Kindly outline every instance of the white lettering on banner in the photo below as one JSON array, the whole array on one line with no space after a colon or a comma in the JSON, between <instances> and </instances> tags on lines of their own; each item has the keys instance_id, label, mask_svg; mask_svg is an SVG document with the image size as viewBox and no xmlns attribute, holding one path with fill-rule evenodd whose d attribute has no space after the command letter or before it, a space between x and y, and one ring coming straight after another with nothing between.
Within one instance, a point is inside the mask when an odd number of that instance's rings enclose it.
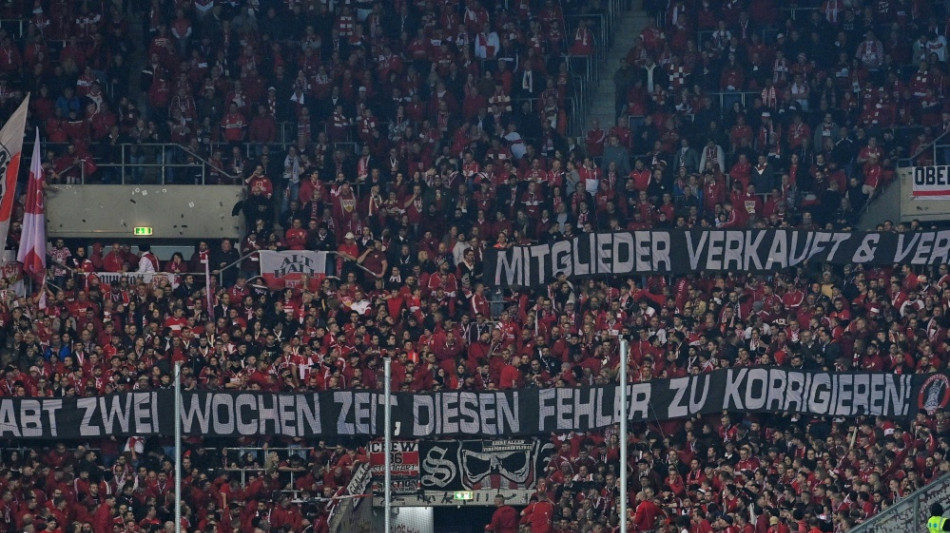
<instances>
[{"instance_id":1,"label":"white lettering on banner","mask_svg":"<svg viewBox=\"0 0 950 533\"><path fill-rule=\"evenodd\" d=\"M574 275L577 276L595 274L591 267L589 259L586 263L581 260L579 242L579 238L573 239L572 254L574 265Z\"/></svg>"},{"instance_id":2,"label":"white lettering on banner","mask_svg":"<svg viewBox=\"0 0 950 533\"><path fill-rule=\"evenodd\" d=\"M305 395L257 394L243 393L234 395L228 393L184 395L180 414L184 434L217 434L225 436L236 435L276 435L288 437L304 437L322 433L319 394ZM156 417L155 430L158 430Z\"/></svg>"},{"instance_id":3,"label":"white lettering on banner","mask_svg":"<svg viewBox=\"0 0 950 533\"><path fill-rule=\"evenodd\" d=\"M42 409L38 400L22 400L20 407L20 415L21 433L23 437L43 437L43 426L41 418Z\"/></svg>"},{"instance_id":4,"label":"white lettering on banner","mask_svg":"<svg viewBox=\"0 0 950 533\"><path fill-rule=\"evenodd\" d=\"M818 260L839 264L852 263L878 265L902 264L925 265L940 264L950 261L950 230L894 234L790 230L642 230L633 232L593 233L551 244L515 247L505 250L486 251L485 269L493 286L538 286L549 282L561 274L573 277L604 275L632 275L648 273L674 273L700 270L717 271L760 271L787 268Z\"/></svg>"},{"instance_id":5,"label":"white lettering on banner","mask_svg":"<svg viewBox=\"0 0 950 533\"><path fill-rule=\"evenodd\" d=\"M471 490L472 500L454 500L455 491L443 490L425 490L410 494L392 494L392 504L401 507L416 507L449 506L455 507L478 506L482 507L492 505L496 496L502 495L507 505L522 506L528 504L532 495L536 494L536 489L486 489L481 490ZM382 499L376 498L373 506L382 506Z\"/></svg>"},{"instance_id":6,"label":"white lettering on banner","mask_svg":"<svg viewBox=\"0 0 950 533\"><path fill-rule=\"evenodd\" d=\"M619 387L614 389L614 400L612 405L606 405L603 388L598 388L597 391L571 388L556 388L542 389L538 391L539 414L538 419L538 431L543 433L553 431L570 431L582 427L606 427L620 420ZM647 418L653 388L650 383L628 384L626 399L628 403L628 420ZM581 424L586 420L588 425Z\"/></svg>"},{"instance_id":7,"label":"white lettering on banner","mask_svg":"<svg viewBox=\"0 0 950 533\"><path fill-rule=\"evenodd\" d=\"M905 248L904 244L905 240L905 235L903 234L898 235L897 248L895 256L895 262L899 263L904 261L904 260L911 252L919 240L921 235L918 233L914 233L911 237L910 241Z\"/></svg>"},{"instance_id":8,"label":"white lettering on banner","mask_svg":"<svg viewBox=\"0 0 950 533\"><path fill-rule=\"evenodd\" d=\"M861 263L872 260L876 253L876 249L880 239L880 235L876 234L870 234L865 237L852 258L852 262Z\"/></svg>"},{"instance_id":9,"label":"white lettering on banner","mask_svg":"<svg viewBox=\"0 0 950 533\"><path fill-rule=\"evenodd\" d=\"M788 248L786 240L787 234L783 230L775 233L774 237L769 250L768 258L765 265L765 269L783 268L788 267Z\"/></svg>"},{"instance_id":10,"label":"white lettering on banner","mask_svg":"<svg viewBox=\"0 0 950 533\"><path fill-rule=\"evenodd\" d=\"M763 407L766 409L782 410L784 393L787 389L787 371L780 373L773 373L769 376L767 385L769 389L767 393L767 400Z\"/></svg>"},{"instance_id":11,"label":"white lettering on banner","mask_svg":"<svg viewBox=\"0 0 950 533\"><path fill-rule=\"evenodd\" d=\"M932 384L949 381L944 374L832 373L787 370L779 368L758 367L727 369L700 375L615 386L527 389L504 391L457 391L393 395L394 425L407 438L427 438L444 436L513 437L568 431L589 431L618 423L621 401L628 402L629 421L681 419L725 410L834 416L887 416L899 418L926 404L945 405L950 402L950 393ZM186 392L179 414L186 435L246 436L269 435L289 437L379 435L381 394L374 391L331 391L302 394L223 392ZM157 435L168 431L173 419L166 410L159 419L159 403L169 404L172 391L135 392L99 397L69 399L9 398L0 400L0 435L24 438L86 438L113 435ZM323 417L329 419L325 430L321 423Z\"/></svg>"},{"instance_id":12,"label":"white lettering on banner","mask_svg":"<svg viewBox=\"0 0 950 533\"><path fill-rule=\"evenodd\" d=\"M154 393L144 392L132 393L133 414L135 425L133 433L138 434L149 434L157 431L158 427L158 421L154 414L152 407L155 403L154 401L155 397ZM152 426L153 421L155 425L155 431L153 431Z\"/></svg>"},{"instance_id":13,"label":"white lettering on banner","mask_svg":"<svg viewBox=\"0 0 950 533\"><path fill-rule=\"evenodd\" d=\"M77 407L83 411L82 420L80 424L80 435L84 437L89 436L100 436L100 429L91 425L92 417L96 410L96 397L86 397L77 399Z\"/></svg>"},{"instance_id":14,"label":"white lettering on banner","mask_svg":"<svg viewBox=\"0 0 950 533\"><path fill-rule=\"evenodd\" d=\"M235 426L235 419L233 398L229 395L214 394L212 398L211 403L211 412L212 428L216 434L226 435L232 432Z\"/></svg>"},{"instance_id":15,"label":"white lettering on banner","mask_svg":"<svg viewBox=\"0 0 950 533\"><path fill-rule=\"evenodd\" d=\"M0 404L0 437L12 437L39 438L51 435L57 437L57 430L55 420L56 412L62 408L62 400L58 399L54 400L22 399L18 404L11 399L1 399ZM48 434L43 428L47 426L51 428Z\"/></svg>"},{"instance_id":16,"label":"white lettering on banner","mask_svg":"<svg viewBox=\"0 0 950 533\"><path fill-rule=\"evenodd\" d=\"M479 427L479 422L480 418L478 406L478 398L475 392L459 392L459 433L466 434L477 434ZM490 429L494 430L494 423Z\"/></svg>"},{"instance_id":17,"label":"white lettering on banner","mask_svg":"<svg viewBox=\"0 0 950 533\"><path fill-rule=\"evenodd\" d=\"M296 434L296 423L295 396L281 395L277 397L278 401L277 411L278 413L277 420L279 420L280 429L279 433L283 435L292 434Z\"/></svg>"},{"instance_id":18,"label":"white lettering on banner","mask_svg":"<svg viewBox=\"0 0 950 533\"><path fill-rule=\"evenodd\" d=\"M749 243L744 247L743 268L744 269L754 268L760 270L763 268L758 251L758 250L766 236L766 232L759 232L754 235Z\"/></svg>"},{"instance_id":19,"label":"white lettering on banner","mask_svg":"<svg viewBox=\"0 0 950 533\"><path fill-rule=\"evenodd\" d=\"M931 264L942 264L950 262L950 231L945 230L943 231L938 231L935 236L934 243L929 262Z\"/></svg>"},{"instance_id":20,"label":"white lettering on banner","mask_svg":"<svg viewBox=\"0 0 950 533\"><path fill-rule=\"evenodd\" d=\"M274 434L281 434L279 420L280 413L277 406L278 403L276 395L258 395L258 417L260 421L260 429L263 434L269 434L267 427L270 423L273 427ZM270 402L267 406L265 404L269 398ZM295 433L290 436L296 436Z\"/></svg>"},{"instance_id":21,"label":"white lettering on banner","mask_svg":"<svg viewBox=\"0 0 950 533\"><path fill-rule=\"evenodd\" d=\"M418 395L413 397L413 436L418 438L432 435L445 434L500 435L522 433L519 412L520 399L519 391L474 393L444 392L436 396Z\"/></svg>"},{"instance_id":22,"label":"white lettering on banner","mask_svg":"<svg viewBox=\"0 0 950 533\"><path fill-rule=\"evenodd\" d=\"M535 258L538 264L538 272L543 273L547 271L545 264L545 259L551 251L547 245L538 245L530 247L531 257Z\"/></svg>"},{"instance_id":23,"label":"white lettering on banner","mask_svg":"<svg viewBox=\"0 0 950 533\"><path fill-rule=\"evenodd\" d=\"M499 254L499 258L497 265L496 279L505 279L509 285L524 285L522 262L522 255L518 249L514 249L512 254L504 253Z\"/></svg>"},{"instance_id":24,"label":"white lettering on banner","mask_svg":"<svg viewBox=\"0 0 950 533\"><path fill-rule=\"evenodd\" d=\"M691 270L696 270L703 250L709 238L710 232L701 232L699 242L694 245L692 238L688 234L686 240L686 241L690 267Z\"/></svg>"},{"instance_id":25,"label":"white lettering on banner","mask_svg":"<svg viewBox=\"0 0 950 533\"><path fill-rule=\"evenodd\" d=\"M610 261L612 256L613 240L611 234L594 234L597 238L596 250L597 266L598 273L613 273Z\"/></svg>"},{"instance_id":26,"label":"white lettering on banner","mask_svg":"<svg viewBox=\"0 0 950 533\"><path fill-rule=\"evenodd\" d=\"M547 282L549 276L553 277L562 273L569 276L624 274L634 272L648 272L672 269L672 240L669 232L655 231L636 231L631 233L592 233L587 236L566 241L559 241L550 245L537 245L526 247L518 247L498 252L494 267L494 279L509 285L533 285Z\"/></svg>"},{"instance_id":27,"label":"white lettering on banner","mask_svg":"<svg viewBox=\"0 0 950 533\"><path fill-rule=\"evenodd\" d=\"M710 233L709 248L706 258L706 268L712 270L717 270L722 268L722 256L723 250L722 245L725 232L721 231L714 231Z\"/></svg>"},{"instance_id":28,"label":"white lettering on banner","mask_svg":"<svg viewBox=\"0 0 950 533\"><path fill-rule=\"evenodd\" d=\"M552 263L553 273L555 277L562 273L569 277L573 276L573 263L570 261L572 252L572 241L556 241L552 246Z\"/></svg>"},{"instance_id":29,"label":"white lettering on banner","mask_svg":"<svg viewBox=\"0 0 950 533\"><path fill-rule=\"evenodd\" d=\"M120 282L122 278L127 278L131 287L140 283L144 283L156 286L163 280L173 288L177 288L179 284L179 278L177 274L169 273L149 273L127 272L97 272L93 274L103 283L110 285Z\"/></svg>"},{"instance_id":30,"label":"white lettering on banner","mask_svg":"<svg viewBox=\"0 0 950 533\"><path fill-rule=\"evenodd\" d=\"M837 253L841 244L851 239L851 234L837 232L832 234L832 239L833 243L828 253L827 258L828 261L835 261Z\"/></svg>"},{"instance_id":31,"label":"white lettering on banner","mask_svg":"<svg viewBox=\"0 0 950 533\"><path fill-rule=\"evenodd\" d=\"M806 380L806 375L800 372L786 372L787 386L785 390L785 397L782 409L786 411L794 411L803 409L805 407L804 403Z\"/></svg>"},{"instance_id":32,"label":"white lettering on banner","mask_svg":"<svg viewBox=\"0 0 950 533\"><path fill-rule=\"evenodd\" d=\"M117 432L114 424L119 423L119 432L124 433L128 433L131 414L131 395L114 395L110 397L103 397L99 398L99 408L102 413L103 424L107 434L113 434ZM124 397L125 405L120 404Z\"/></svg>"},{"instance_id":33,"label":"white lettering on banner","mask_svg":"<svg viewBox=\"0 0 950 533\"><path fill-rule=\"evenodd\" d=\"M788 265L794 265L799 264L805 261L808 257L808 251L812 248L812 244L814 240L815 234L811 232L809 232L803 235L795 231L791 236L791 242L789 248ZM800 245L800 239L804 236L804 244Z\"/></svg>"},{"instance_id":34,"label":"white lettering on banner","mask_svg":"<svg viewBox=\"0 0 950 533\"><path fill-rule=\"evenodd\" d=\"M211 415L211 410L210 406L213 395L209 394L204 396L204 408L201 409L198 396L192 396L189 405L185 405L186 401L182 401L181 411L180 415L182 419L182 430L186 433L192 431L196 422L198 427L197 432L204 433L209 430L209 423ZM247 395L239 395L239 398L245 397Z\"/></svg>"},{"instance_id":35,"label":"white lettering on banner","mask_svg":"<svg viewBox=\"0 0 950 533\"><path fill-rule=\"evenodd\" d=\"M629 401L628 412L628 420L641 419L647 419L651 401L653 389L650 383L636 383L632 384L627 384L624 388L626 392L624 397L625 401ZM619 402L615 400L615 404L616 420L620 421L620 406Z\"/></svg>"},{"instance_id":36,"label":"white lettering on banner","mask_svg":"<svg viewBox=\"0 0 950 533\"><path fill-rule=\"evenodd\" d=\"M708 374L703 375L670 379L670 387L674 393L674 397L668 409L668 416L671 418L682 418L689 417L700 412L705 405L708 397L710 387ZM697 389L701 388L701 396L697 399ZM697 386L702 380L702 387Z\"/></svg>"},{"instance_id":37,"label":"white lettering on banner","mask_svg":"<svg viewBox=\"0 0 950 533\"><path fill-rule=\"evenodd\" d=\"M352 405L352 395L345 391L342 391L334 393L334 400L340 407L340 411L337 422L337 433L343 435L355 435L355 427L353 423L347 421L349 415L349 411Z\"/></svg>"},{"instance_id":38,"label":"white lettering on banner","mask_svg":"<svg viewBox=\"0 0 950 533\"><path fill-rule=\"evenodd\" d=\"M20 426L17 420L12 403L4 402L0 405L0 428L2 428L2 434L9 432L14 437L20 437L21 433L19 429Z\"/></svg>"},{"instance_id":39,"label":"white lettering on banner","mask_svg":"<svg viewBox=\"0 0 950 533\"><path fill-rule=\"evenodd\" d=\"M441 488L449 485L453 479L457 476L458 470L454 461L447 457L450 451L447 448L439 446L433 446L423 460L422 469L423 474L420 479L420 483L424 486Z\"/></svg>"},{"instance_id":40,"label":"white lettering on banner","mask_svg":"<svg viewBox=\"0 0 950 533\"><path fill-rule=\"evenodd\" d=\"M394 453L414 452L418 452L418 441L391 441L390 451ZM382 441L374 440L369 443L369 453L383 453L385 443Z\"/></svg>"},{"instance_id":41,"label":"white lettering on banner","mask_svg":"<svg viewBox=\"0 0 950 533\"><path fill-rule=\"evenodd\" d=\"M253 395L249 394L240 394L235 397L234 404L236 428L239 435L252 435L257 431L257 426L252 417L255 413L256 401ZM201 425L207 425L206 421Z\"/></svg>"},{"instance_id":42,"label":"white lettering on banner","mask_svg":"<svg viewBox=\"0 0 950 533\"><path fill-rule=\"evenodd\" d=\"M727 369L722 409L727 410L806 412L817 415L840 416L879 415L889 414L903 417L911 408L912 384L910 376L886 374L808 374L777 369L754 368L750 369ZM677 392L670 413L672 417L683 393ZM681 406L675 413L683 415Z\"/></svg>"},{"instance_id":43,"label":"white lettering on banner","mask_svg":"<svg viewBox=\"0 0 950 533\"><path fill-rule=\"evenodd\" d=\"M610 249L610 257L613 261L616 272L629 272L633 270L635 264L633 254L633 250L635 245L633 236L629 233L615 233L613 237L612 245Z\"/></svg>"}]
</instances>

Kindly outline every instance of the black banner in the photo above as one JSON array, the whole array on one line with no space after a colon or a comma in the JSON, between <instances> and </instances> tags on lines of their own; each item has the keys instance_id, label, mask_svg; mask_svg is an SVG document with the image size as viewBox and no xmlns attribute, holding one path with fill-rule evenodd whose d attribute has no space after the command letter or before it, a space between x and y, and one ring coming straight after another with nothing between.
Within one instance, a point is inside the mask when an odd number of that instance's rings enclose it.
<instances>
[{"instance_id":1,"label":"black banner","mask_svg":"<svg viewBox=\"0 0 950 533\"><path fill-rule=\"evenodd\" d=\"M910 417L922 408L932 412L950 403L950 381L945 374L898 375L887 373L822 373L763 367L721 370L697 376L630 384L626 391L630 421L668 420L723 411L786 413L838 416L880 415L890 418ZM515 437L603 428L619 422L618 386L530 389L484 392L395 393L392 399L393 437L403 439L467 436L475 438ZM223 437L266 435L307 438L312 437L381 436L383 420L382 393L366 391L331 391L302 394L221 391L183 393L181 417L184 434ZM164 390L84 398L0 398L0 438L37 439L95 439L112 435L129 436L172 435L174 428L174 391Z\"/></svg>"},{"instance_id":2,"label":"black banner","mask_svg":"<svg viewBox=\"0 0 950 533\"><path fill-rule=\"evenodd\" d=\"M420 483L423 490L459 491L494 489L534 489L539 477L543 477L545 469L555 451L553 444L535 439L509 439L488 441L476 440L420 441L421 462L420 473Z\"/></svg>"},{"instance_id":3,"label":"black banner","mask_svg":"<svg viewBox=\"0 0 950 533\"><path fill-rule=\"evenodd\" d=\"M585 234L572 239L531 246L518 246L505 250L487 249L484 258L484 274L488 284L498 286L537 286L554 281L561 272L570 278L613 275L633 275L655 273L682 274L703 271L736 271L763 272L798 266L810 260L837 264L890 265L896 264L931 265L950 262L950 231L894 233L874 232L833 232L794 230L651 230L641 231Z\"/></svg>"}]
</instances>

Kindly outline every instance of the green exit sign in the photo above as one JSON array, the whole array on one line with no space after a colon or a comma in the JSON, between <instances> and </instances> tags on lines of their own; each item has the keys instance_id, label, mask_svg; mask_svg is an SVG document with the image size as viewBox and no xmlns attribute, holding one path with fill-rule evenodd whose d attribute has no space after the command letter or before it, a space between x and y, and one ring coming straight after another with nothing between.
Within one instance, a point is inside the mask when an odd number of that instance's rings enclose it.
<instances>
[{"instance_id":1,"label":"green exit sign","mask_svg":"<svg viewBox=\"0 0 950 533\"><path fill-rule=\"evenodd\" d=\"M149 236L153 235L153 227L148 227L142 226L144 227L134 227L133 232L134 236Z\"/></svg>"},{"instance_id":2,"label":"green exit sign","mask_svg":"<svg viewBox=\"0 0 950 533\"><path fill-rule=\"evenodd\" d=\"M474 499L474 495L472 491L455 491L453 499L459 501L470 501Z\"/></svg>"}]
</instances>

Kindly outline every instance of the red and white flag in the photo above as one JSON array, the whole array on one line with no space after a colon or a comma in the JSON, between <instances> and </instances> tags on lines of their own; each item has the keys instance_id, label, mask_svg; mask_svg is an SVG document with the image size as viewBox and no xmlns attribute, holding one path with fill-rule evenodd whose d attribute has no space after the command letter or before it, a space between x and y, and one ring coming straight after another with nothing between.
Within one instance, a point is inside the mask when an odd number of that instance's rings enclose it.
<instances>
[{"instance_id":1,"label":"red and white flag","mask_svg":"<svg viewBox=\"0 0 950 533\"><path fill-rule=\"evenodd\" d=\"M16 185L21 155L30 96L28 94L19 107L0 130L0 250L5 246L9 231L16 194Z\"/></svg>"},{"instance_id":2,"label":"red and white flag","mask_svg":"<svg viewBox=\"0 0 950 533\"><path fill-rule=\"evenodd\" d=\"M17 259L23 266L24 273L32 277L42 292L40 299L40 308L45 308L46 241L44 185L44 175L40 160L41 153L39 132L37 128L31 161L23 227Z\"/></svg>"}]
</instances>

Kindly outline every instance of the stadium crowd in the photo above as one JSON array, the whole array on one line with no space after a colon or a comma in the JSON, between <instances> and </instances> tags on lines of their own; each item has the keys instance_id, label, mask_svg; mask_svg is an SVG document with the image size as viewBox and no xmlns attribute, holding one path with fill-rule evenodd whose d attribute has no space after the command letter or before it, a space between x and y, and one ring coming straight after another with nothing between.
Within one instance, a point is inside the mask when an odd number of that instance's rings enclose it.
<instances>
[{"instance_id":1,"label":"stadium crowd","mask_svg":"<svg viewBox=\"0 0 950 533\"><path fill-rule=\"evenodd\" d=\"M211 182L247 184L248 195L240 209L249 233L239 242L201 242L190 259L133 253L119 242L54 242L52 280L48 306L4 290L2 396L89 396L170 386L172 363L183 361L185 389L318 390L380 387L382 357L393 358L395 391L480 390L615 383L620 337L632 342L631 379L638 381L754 365L912 373L946 369L950 277L945 264L931 269L814 266L769 275L728 274L555 281L544 290L493 293L482 284L481 252L601 230L671 227L851 227L866 204L893 178L897 159L914 156L918 165L932 162L922 149L950 126L944 5L920 0L828 0L793 15L773 0L645 2L657 15L615 74L617 121L574 138L566 130L570 56L592 55L593 32L586 24L568 28L564 13L598 13L598 2L394 2L153 1L143 14L117 2L4 2L2 18L28 21L21 36L0 29L0 103L7 112L24 92L32 92L31 120L55 146L45 159L49 183L74 183L84 176L115 183L116 146L126 144L133 163L153 163L163 156L148 143L175 142L188 147L168 157L208 159ZM735 414L634 426L629 437L633 531L759 533L847 531L950 469L946 412L901 421L743 416ZM81 443L51 443L44 450L7 445L0 467L0 531L169 532L173 470L165 439L109 439ZM312 507L290 498L337 495L366 453L362 442L212 442L195 437L183 462L187 531L326 531L331 498ZM549 436L559 449L522 520L533 533L615 531L620 437L614 427L603 432ZM212 308L205 307L204 262L212 272L260 249L336 251L335 276L275 292L249 282L258 269L253 254L213 285ZM104 282L96 272L171 271L175 280ZM314 448L303 455L234 450L263 444ZM145 19L142 43L133 38L127 9ZM194 177L179 171L166 174L167 182L194 183ZM146 58L138 74L129 61L137 52ZM261 468L243 481L232 468ZM282 151L284 123L296 142ZM883 225L883 231L908 231L919 225ZM7 245L16 248L17 224Z\"/></svg>"}]
</instances>

